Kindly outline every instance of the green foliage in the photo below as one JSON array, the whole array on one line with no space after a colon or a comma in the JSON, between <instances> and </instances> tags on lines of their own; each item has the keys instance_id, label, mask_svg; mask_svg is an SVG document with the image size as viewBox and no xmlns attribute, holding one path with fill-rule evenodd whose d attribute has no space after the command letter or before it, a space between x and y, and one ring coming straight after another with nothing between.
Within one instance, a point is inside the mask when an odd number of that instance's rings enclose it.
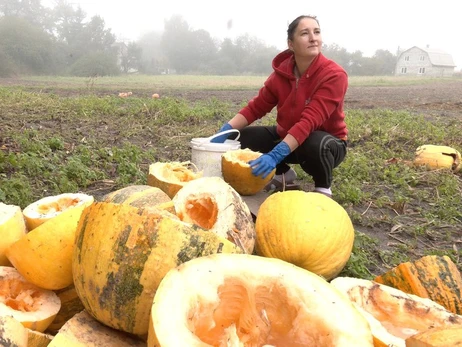
<instances>
[{"instance_id":1,"label":"green foliage","mask_svg":"<svg viewBox=\"0 0 462 347\"><path fill-rule=\"evenodd\" d=\"M85 77L90 76L96 76L117 75L121 73L117 64L115 56L102 52L95 52L83 56L73 64L70 68L70 75Z\"/></svg>"}]
</instances>

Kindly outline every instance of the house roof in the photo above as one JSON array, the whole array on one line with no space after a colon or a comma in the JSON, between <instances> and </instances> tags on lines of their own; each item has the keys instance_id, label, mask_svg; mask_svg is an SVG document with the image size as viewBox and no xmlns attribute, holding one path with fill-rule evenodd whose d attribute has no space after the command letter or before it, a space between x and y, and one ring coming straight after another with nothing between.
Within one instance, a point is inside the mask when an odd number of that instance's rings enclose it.
<instances>
[{"instance_id":1,"label":"house roof","mask_svg":"<svg viewBox=\"0 0 462 347\"><path fill-rule=\"evenodd\" d=\"M455 67L457 65L455 65L453 60L452 55L440 49L430 48L423 48L415 46L411 48L406 50L401 53L402 54L409 50L413 48L417 48L427 53L430 61L432 65L441 66Z\"/></svg>"}]
</instances>

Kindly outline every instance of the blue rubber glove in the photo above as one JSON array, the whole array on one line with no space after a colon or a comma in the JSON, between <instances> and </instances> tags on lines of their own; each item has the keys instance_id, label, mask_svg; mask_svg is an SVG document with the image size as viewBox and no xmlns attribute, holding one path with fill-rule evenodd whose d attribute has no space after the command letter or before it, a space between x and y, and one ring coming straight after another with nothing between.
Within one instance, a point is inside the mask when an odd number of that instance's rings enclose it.
<instances>
[{"instance_id":1,"label":"blue rubber glove","mask_svg":"<svg viewBox=\"0 0 462 347\"><path fill-rule=\"evenodd\" d=\"M286 142L282 141L267 154L264 154L258 158L247 163L252 167L252 174L255 176L262 176L262 178L266 178L276 167L283 159L291 153L290 147L288 146Z\"/></svg>"},{"instance_id":2,"label":"blue rubber glove","mask_svg":"<svg viewBox=\"0 0 462 347\"><path fill-rule=\"evenodd\" d=\"M231 134L229 133L216 137L211 140L212 143L224 143L229 136ZM233 128L229 123L225 123L220 129L218 133L229 130L233 129Z\"/></svg>"}]
</instances>

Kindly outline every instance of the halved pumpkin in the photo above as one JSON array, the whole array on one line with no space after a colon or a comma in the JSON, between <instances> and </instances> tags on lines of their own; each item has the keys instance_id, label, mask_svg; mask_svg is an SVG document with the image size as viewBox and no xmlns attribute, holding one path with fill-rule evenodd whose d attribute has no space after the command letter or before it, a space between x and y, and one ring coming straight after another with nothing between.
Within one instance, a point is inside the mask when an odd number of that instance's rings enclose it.
<instances>
[{"instance_id":1,"label":"halved pumpkin","mask_svg":"<svg viewBox=\"0 0 462 347\"><path fill-rule=\"evenodd\" d=\"M375 278L375 281L401 290L407 293L430 299L438 303L455 314L462 314L462 277L460 272L454 263L448 256L428 255L411 262L402 263L385 273Z\"/></svg>"},{"instance_id":2,"label":"halved pumpkin","mask_svg":"<svg viewBox=\"0 0 462 347\"><path fill-rule=\"evenodd\" d=\"M202 176L202 172L196 172L191 169L189 162L157 162L150 165L147 180L147 184L151 186L160 188L163 191L172 199L180 188L181 189L185 184Z\"/></svg>"},{"instance_id":3,"label":"halved pumpkin","mask_svg":"<svg viewBox=\"0 0 462 347\"><path fill-rule=\"evenodd\" d=\"M28 330L28 340L27 347L45 347L49 345L54 336L50 334L36 331L30 329L26 329Z\"/></svg>"},{"instance_id":4,"label":"halved pumpkin","mask_svg":"<svg viewBox=\"0 0 462 347\"><path fill-rule=\"evenodd\" d=\"M406 339L418 333L435 327L462 326L462 316L457 315L447 310L442 306L429 299L422 298L415 295L405 293L400 290L368 280L346 277L337 277L331 281L331 285L346 294L350 299L361 311L370 323L373 335L378 345L404 347Z\"/></svg>"},{"instance_id":5,"label":"halved pumpkin","mask_svg":"<svg viewBox=\"0 0 462 347\"><path fill-rule=\"evenodd\" d=\"M351 254L354 240L354 229L350 217L344 208L332 199L320 193L297 191L285 191L272 194L264 201L260 207L256 221L256 233L257 237L256 250L257 254L268 257L281 259L313 272L329 280L335 277L345 266Z\"/></svg>"},{"instance_id":6,"label":"halved pumpkin","mask_svg":"<svg viewBox=\"0 0 462 347\"><path fill-rule=\"evenodd\" d=\"M49 347L143 347L147 344L135 337L109 327L102 324L93 318L88 312L84 310L71 318L59 331L48 346Z\"/></svg>"},{"instance_id":7,"label":"halved pumpkin","mask_svg":"<svg viewBox=\"0 0 462 347\"><path fill-rule=\"evenodd\" d=\"M21 208L18 206L5 204L0 202L0 266L10 266L11 264L7 258L5 253L7 248L26 234L27 231L23 214Z\"/></svg>"},{"instance_id":8,"label":"halved pumpkin","mask_svg":"<svg viewBox=\"0 0 462 347\"><path fill-rule=\"evenodd\" d=\"M41 332L45 330L53 320L60 308L61 304L59 299L56 294L52 291L41 288L29 282L15 269L11 267L0 266L0 316L12 316L21 323L24 327ZM26 341L27 339L27 331L26 333Z\"/></svg>"},{"instance_id":9,"label":"halved pumpkin","mask_svg":"<svg viewBox=\"0 0 462 347\"><path fill-rule=\"evenodd\" d=\"M276 171L275 169L264 179L260 176L255 176L252 174L252 170L248 162L256 159L262 155L262 153L253 151L249 149L240 149L238 150L233 150L225 152L222 156L222 163L221 163L223 179L235 189L240 195L253 195L261 191L272 179Z\"/></svg>"},{"instance_id":10,"label":"halved pumpkin","mask_svg":"<svg viewBox=\"0 0 462 347\"><path fill-rule=\"evenodd\" d=\"M244 254L219 254L194 259L170 271L161 282L153 301L148 337L148 346L176 347L181 346L195 347L216 346L278 346L291 347L314 346L321 347L325 346L348 347L373 346L371 331L367 322L348 299L320 277L310 272L280 260Z\"/></svg>"},{"instance_id":11,"label":"halved pumpkin","mask_svg":"<svg viewBox=\"0 0 462 347\"><path fill-rule=\"evenodd\" d=\"M436 169L447 168L457 172L462 168L461 154L457 150L453 148L448 146L428 145L422 145L416 149L414 161L413 162L415 166L425 166L429 169Z\"/></svg>"},{"instance_id":12,"label":"halved pumpkin","mask_svg":"<svg viewBox=\"0 0 462 347\"><path fill-rule=\"evenodd\" d=\"M56 216L48 220L31 231L10 246L6 251L7 258L21 274L30 282L42 288L53 290L57 290L65 288L72 284L72 253L74 246L75 234L78 223L83 210L91 200L85 202L61 212Z\"/></svg>"},{"instance_id":13,"label":"halved pumpkin","mask_svg":"<svg viewBox=\"0 0 462 347\"><path fill-rule=\"evenodd\" d=\"M255 229L251 213L247 205L239 194L228 184L220 177L203 177L194 180L179 190L172 200L174 204L177 216L183 221L194 224L212 232L224 238L228 239L243 249L247 253L252 254L255 244Z\"/></svg>"},{"instance_id":14,"label":"halved pumpkin","mask_svg":"<svg viewBox=\"0 0 462 347\"><path fill-rule=\"evenodd\" d=\"M72 265L75 288L86 310L99 321L110 327L138 335L146 334L148 330L149 312L154 295L160 282L168 271L182 263L197 257L215 253L241 252L240 248L229 241L213 233L179 220L166 211L155 212L154 208L147 209L139 208L128 205L103 202L97 202L84 210L77 229Z\"/></svg>"},{"instance_id":15,"label":"halved pumpkin","mask_svg":"<svg viewBox=\"0 0 462 347\"><path fill-rule=\"evenodd\" d=\"M61 302L61 308L52 322L48 327L47 331L55 335L63 325L76 314L85 309L78 295L74 285L73 284L63 289L55 291Z\"/></svg>"},{"instance_id":16,"label":"halved pumpkin","mask_svg":"<svg viewBox=\"0 0 462 347\"><path fill-rule=\"evenodd\" d=\"M447 327L430 328L428 331L421 332L407 339L406 340L406 347L451 347L462 346L462 326L451 326Z\"/></svg>"},{"instance_id":17,"label":"halved pumpkin","mask_svg":"<svg viewBox=\"0 0 462 347\"><path fill-rule=\"evenodd\" d=\"M82 193L64 193L59 195L45 197L28 205L28 206L24 208L23 213L28 231L30 231L47 221L57 216L66 210L84 205L87 206L94 201L94 197L90 195Z\"/></svg>"}]
</instances>

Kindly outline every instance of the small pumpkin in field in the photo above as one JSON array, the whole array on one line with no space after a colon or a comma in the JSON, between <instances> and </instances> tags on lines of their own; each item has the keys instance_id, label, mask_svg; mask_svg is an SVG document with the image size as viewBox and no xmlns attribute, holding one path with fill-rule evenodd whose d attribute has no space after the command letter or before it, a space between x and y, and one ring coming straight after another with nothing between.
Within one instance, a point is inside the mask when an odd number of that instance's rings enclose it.
<instances>
[{"instance_id":1,"label":"small pumpkin in field","mask_svg":"<svg viewBox=\"0 0 462 347\"><path fill-rule=\"evenodd\" d=\"M243 249L245 253L252 254L255 244L255 229L251 213L249 208L240 195L228 184L220 177L202 177L192 181L187 185L180 189L172 200L174 204L177 216L182 220L196 225L231 241Z\"/></svg>"},{"instance_id":2,"label":"small pumpkin in field","mask_svg":"<svg viewBox=\"0 0 462 347\"><path fill-rule=\"evenodd\" d=\"M329 282L336 288L347 295L369 322L373 333L376 346L391 346L404 347L406 339L418 333L437 327L462 326L462 317L447 310L442 306L429 299L422 298L415 295L405 293L400 290L368 280L346 277L338 277Z\"/></svg>"},{"instance_id":3,"label":"small pumpkin in field","mask_svg":"<svg viewBox=\"0 0 462 347\"><path fill-rule=\"evenodd\" d=\"M94 197L84 193L65 193L57 195L45 197L30 204L24 208L23 213L28 231L30 231L47 221L57 216L66 210L84 205L86 206L90 204L94 201Z\"/></svg>"},{"instance_id":4,"label":"small pumpkin in field","mask_svg":"<svg viewBox=\"0 0 462 347\"><path fill-rule=\"evenodd\" d=\"M5 204L0 202L0 266L7 266L11 265L5 253L7 248L26 234L27 231L25 222L21 208L18 206Z\"/></svg>"},{"instance_id":5,"label":"small pumpkin in field","mask_svg":"<svg viewBox=\"0 0 462 347\"><path fill-rule=\"evenodd\" d=\"M346 264L351 254L354 238L354 229L351 221L345 209L331 198L319 193L298 191L285 191L275 193L269 196L261 205L256 220L256 251L258 255L281 259L313 272L329 280L339 274Z\"/></svg>"},{"instance_id":6,"label":"small pumpkin in field","mask_svg":"<svg viewBox=\"0 0 462 347\"><path fill-rule=\"evenodd\" d=\"M170 269L194 258L220 252L227 253L241 252L240 248L229 241L211 232L181 221L168 212L160 210L137 208L129 205L104 202L97 202L84 210L77 229L72 265L75 288L86 310L100 322L110 327L133 334L142 335L147 334L150 308L154 295L161 280Z\"/></svg>"},{"instance_id":7,"label":"small pumpkin in field","mask_svg":"<svg viewBox=\"0 0 462 347\"><path fill-rule=\"evenodd\" d=\"M102 201L115 203L128 204L135 207L140 207L147 208L154 206L157 208L164 209L171 213L175 213L173 204L170 197L163 191L159 188L148 185L130 185L107 194L103 197Z\"/></svg>"},{"instance_id":8,"label":"small pumpkin in field","mask_svg":"<svg viewBox=\"0 0 462 347\"><path fill-rule=\"evenodd\" d=\"M275 168L270 174L264 178L260 176L255 176L252 174L252 170L248 162L256 159L262 155L262 153L253 151L249 149L239 149L225 152L222 156L222 163L221 163L223 179L235 189L240 195L253 195L261 191L272 179L276 171Z\"/></svg>"},{"instance_id":9,"label":"small pumpkin in field","mask_svg":"<svg viewBox=\"0 0 462 347\"><path fill-rule=\"evenodd\" d=\"M420 258L413 262L406 262L399 265L385 273L376 277L375 281L398 289L407 293L430 299L438 303L454 313L462 314L462 277L457 267L448 256L429 255Z\"/></svg>"},{"instance_id":10,"label":"small pumpkin in field","mask_svg":"<svg viewBox=\"0 0 462 347\"><path fill-rule=\"evenodd\" d=\"M148 347L169 347L186 346L190 347L211 346L279 346L290 347L313 346L329 346L348 347L373 346L371 331L367 322L348 299L320 277L310 272L278 259L267 258L244 254L217 254L194 259L169 271L160 284L153 301L148 336Z\"/></svg>"},{"instance_id":11,"label":"small pumpkin in field","mask_svg":"<svg viewBox=\"0 0 462 347\"><path fill-rule=\"evenodd\" d=\"M415 153L415 157L413 162L415 166L424 166L430 169L438 169L447 168L452 170L456 172L460 171L462 167L461 154L457 150L453 148L448 146L428 145L422 145L417 148Z\"/></svg>"},{"instance_id":12,"label":"small pumpkin in field","mask_svg":"<svg viewBox=\"0 0 462 347\"><path fill-rule=\"evenodd\" d=\"M5 266L0 266L0 317L5 316L12 316L17 320L26 328L42 332L50 325L60 308L61 304L59 299L56 294L52 291L41 288L29 282L14 268Z\"/></svg>"},{"instance_id":13,"label":"small pumpkin in field","mask_svg":"<svg viewBox=\"0 0 462 347\"><path fill-rule=\"evenodd\" d=\"M196 172L191 169L188 162L157 162L150 165L147 181L148 185L159 188L167 194L171 198L173 198L179 189L189 182L202 176L202 172Z\"/></svg>"}]
</instances>

